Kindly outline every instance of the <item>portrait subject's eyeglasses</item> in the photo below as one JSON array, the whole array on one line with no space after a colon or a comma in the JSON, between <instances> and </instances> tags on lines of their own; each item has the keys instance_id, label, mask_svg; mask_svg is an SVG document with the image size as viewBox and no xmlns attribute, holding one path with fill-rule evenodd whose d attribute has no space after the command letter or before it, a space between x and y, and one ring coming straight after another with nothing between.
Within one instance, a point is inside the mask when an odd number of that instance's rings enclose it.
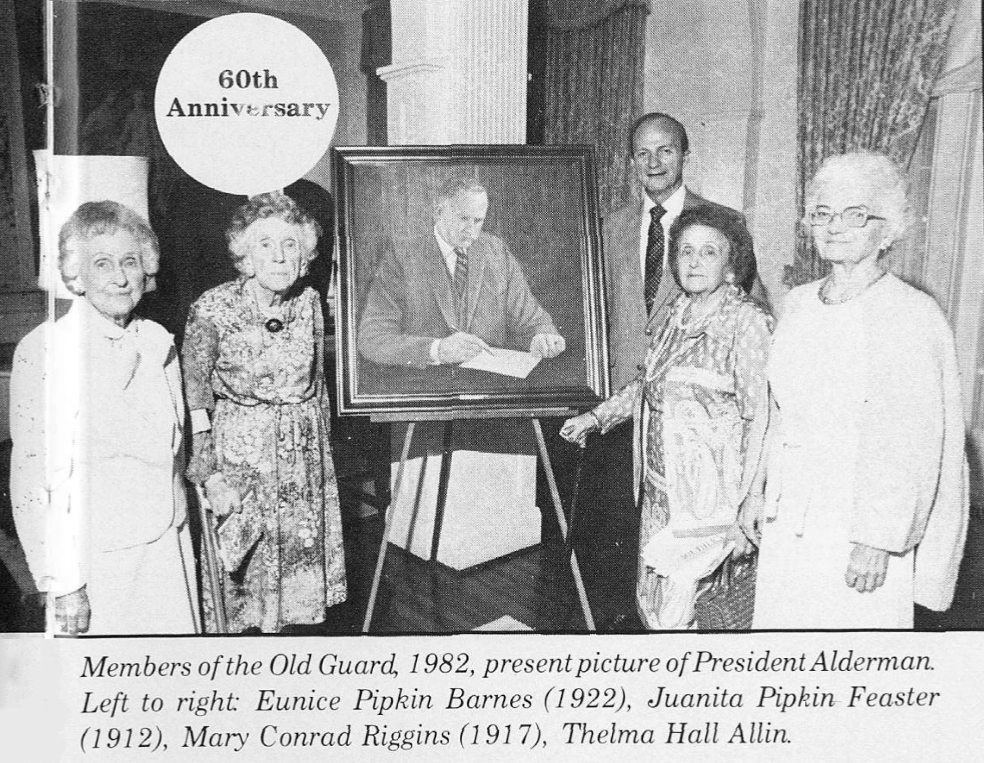
<instances>
[{"instance_id":1,"label":"portrait subject's eyeglasses","mask_svg":"<svg viewBox=\"0 0 984 763\"><path fill-rule=\"evenodd\" d=\"M829 206L818 206L810 208L807 214L807 218L812 226L822 226L830 224L836 217L840 217L843 222L847 227L864 228L870 219L883 220L887 218L871 214L865 205L846 207L840 212L834 212Z\"/></svg>"}]
</instances>

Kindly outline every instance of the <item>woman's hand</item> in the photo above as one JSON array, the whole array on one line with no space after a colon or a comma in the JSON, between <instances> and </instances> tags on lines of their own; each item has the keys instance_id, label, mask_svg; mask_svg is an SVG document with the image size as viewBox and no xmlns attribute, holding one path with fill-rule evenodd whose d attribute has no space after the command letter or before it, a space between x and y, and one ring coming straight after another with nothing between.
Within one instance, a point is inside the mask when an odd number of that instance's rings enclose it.
<instances>
[{"instance_id":1,"label":"woman's hand","mask_svg":"<svg viewBox=\"0 0 984 763\"><path fill-rule=\"evenodd\" d=\"M590 433L599 429L598 420L595 415L589 412L568 419L562 426L560 430L560 434L564 439L581 447L585 447L587 436Z\"/></svg>"},{"instance_id":2,"label":"woman's hand","mask_svg":"<svg viewBox=\"0 0 984 763\"><path fill-rule=\"evenodd\" d=\"M846 584L860 592L872 592L884 584L887 570L889 552L859 543L854 543L845 577Z\"/></svg>"},{"instance_id":3,"label":"woman's hand","mask_svg":"<svg viewBox=\"0 0 984 763\"><path fill-rule=\"evenodd\" d=\"M220 517L241 511L242 506L239 492L227 482L221 473L216 473L207 479L204 484L206 495L212 510L215 515Z\"/></svg>"},{"instance_id":4,"label":"woman's hand","mask_svg":"<svg viewBox=\"0 0 984 763\"><path fill-rule=\"evenodd\" d=\"M743 529L737 521L728 530L726 536L726 542L733 542L734 546L730 555L736 559L746 556L754 552L756 545L752 540L747 537Z\"/></svg>"},{"instance_id":5,"label":"woman's hand","mask_svg":"<svg viewBox=\"0 0 984 763\"><path fill-rule=\"evenodd\" d=\"M732 556L738 557L752 552L753 548L760 546L761 536L761 531L760 527L763 516L765 499L764 494L756 492L750 492L742 502L739 510L736 524L740 532L740 537L735 538L736 546Z\"/></svg>"},{"instance_id":6,"label":"woman's hand","mask_svg":"<svg viewBox=\"0 0 984 763\"><path fill-rule=\"evenodd\" d=\"M60 632L70 635L77 635L89 631L91 612L85 585L76 591L54 598L56 624Z\"/></svg>"},{"instance_id":7,"label":"woman's hand","mask_svg":"<svg viewBox=\"0 0 984 763\"><path fill-rule=\"evenodd\" d=\"M215 473L216 463L214 440L211 431L202 431L194 434L192 438L192 454L185 472L187 479L194 484L204 484L209 477Z\"/></svg>"}]
</instances>

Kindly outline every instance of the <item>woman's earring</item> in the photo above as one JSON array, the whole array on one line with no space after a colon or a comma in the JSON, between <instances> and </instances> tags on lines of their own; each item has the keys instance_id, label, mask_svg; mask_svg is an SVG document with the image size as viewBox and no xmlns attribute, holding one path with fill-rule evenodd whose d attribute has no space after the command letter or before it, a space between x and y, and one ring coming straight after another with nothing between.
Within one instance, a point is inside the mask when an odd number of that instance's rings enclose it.
<instances>
[{"instance_id":1,"label":"woman's earring","mask_svg":"<svg viewBox=\"0 0 984 763\"><path fill-rule=\"evenodd\" d=\"M725 282L729 284L733 284L735 280L735 274L729 270L725 272L724 278Z\"/></svg>"}]
</instances>

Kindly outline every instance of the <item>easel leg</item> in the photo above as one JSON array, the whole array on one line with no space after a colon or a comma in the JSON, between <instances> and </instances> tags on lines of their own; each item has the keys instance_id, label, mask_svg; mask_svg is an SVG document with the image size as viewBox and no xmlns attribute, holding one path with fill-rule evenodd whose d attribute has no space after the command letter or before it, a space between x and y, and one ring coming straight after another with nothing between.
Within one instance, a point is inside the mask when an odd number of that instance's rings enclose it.
<instances>
[{"instance_id":1,"label":"easel leg","mask_svg":"<svg viewBox=\"0 0 984 763\"><path fill-rule=\"evenodd\" d=\"M410 447L415 427L415 422L410 422L406 431L396 478L392 492L390 504L385 515L385 521L373 580L362 629L362 633L368 633L373 615L392 526L394 519L395 509L401 488Z\"/></svg>"},{"instance_id":2,"label":"easel leg","mask_svg":"<svg viewBox=\"0 0 984 763\"><path fill-rule=\"evenodd\" d=\"M563 512L563 508L539 419L534 418L532 421L538 447L555 510L557 519L565 544L568 538L568 526ZM596 630L579 567L575 551L571 546L570 553L570 564L586 625L588 631L594 632Z\"/></svg>"},{"instance_id":3,"label":"easel leg","mask_svg":"<svg viewBox=\"0 0 984 763\"><path fill-rule=\"evenodd\" d=\"M437 561L441 534L446 505L453 451L452 446L452 420L447 420L444 425L442 448L442 460L439 472L439 477L430 557L430 561Z\"/></svg>"}]
</instances>

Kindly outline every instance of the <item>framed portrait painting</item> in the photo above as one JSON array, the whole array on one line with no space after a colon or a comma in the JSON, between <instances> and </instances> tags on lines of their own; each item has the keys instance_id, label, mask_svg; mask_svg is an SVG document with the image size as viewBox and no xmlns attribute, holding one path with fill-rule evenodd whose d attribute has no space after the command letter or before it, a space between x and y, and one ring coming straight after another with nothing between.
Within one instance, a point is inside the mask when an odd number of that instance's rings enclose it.
<instances>
[{"instance_id":1,"label":"framed portrait painting","mask_svg":"<svg viewBox=\"0 0 984 763\"><path fill-rule=\"evenodd\" d=\"M592 405L608 395L606 324L593 153L590 147L454 146L436 147L336 148L334 152L339 279L336 291L336 344L339 411L343 414L385 414L392 418L470 417L549 414Z\"/></svg>"}]
</instances>

